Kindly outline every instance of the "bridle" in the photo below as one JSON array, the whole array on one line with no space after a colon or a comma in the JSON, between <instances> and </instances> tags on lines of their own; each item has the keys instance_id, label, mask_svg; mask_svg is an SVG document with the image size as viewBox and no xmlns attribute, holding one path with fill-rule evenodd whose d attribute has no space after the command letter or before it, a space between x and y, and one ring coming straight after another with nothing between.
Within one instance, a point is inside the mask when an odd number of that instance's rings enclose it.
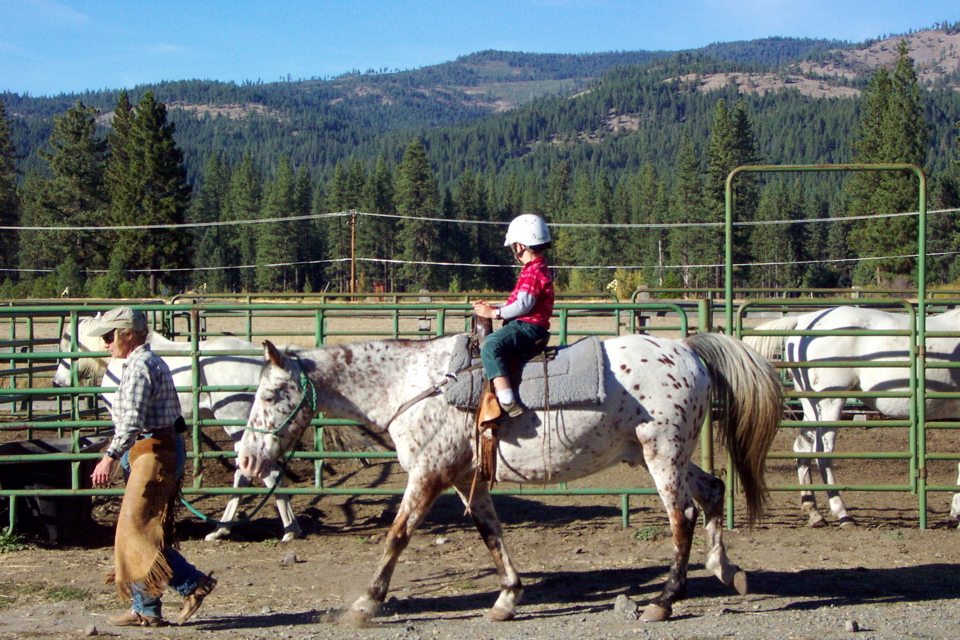
<instances>
[{"instance_id":1,"label":"bridle","mask_svg":"<svg viewBox=\"0 0 960 640\"><path fill-rule=\"evenodd\" d=\"M306 403L308 403L312 413L316 413L316 389L313 384L307 377L303 370L300 358L296 358L298 366L300 370L300 384L303 392L299 401L293 411L288 415L280 426L274 429L260 429L246 425L243 429L259 433L275 436L290 425Z\"/></svg>"},{"instance_id":2,"label":"bridle","mask_svg":"<svg viewBox=\"0 0 960 640\"><path fill-rule=\"evenodd\" d=\"M278 464L280 468L276 481L257 506L247 515L241 519L230 521L220 521L202 514L181 495L181 501L193 514L206 522L219 526L232 526L249 522L273 494L286 474L288 464L296 450L295 441L289 451ZM300 382L303 392L300 399L295 408L276 429L259 429L245 425L243 429L272 436L279 438L277 434L290 425L307 402L313 415L316 411L316 388L304 373L300 359L296 358L300 372Z\"/></svg>"}]
</instances>

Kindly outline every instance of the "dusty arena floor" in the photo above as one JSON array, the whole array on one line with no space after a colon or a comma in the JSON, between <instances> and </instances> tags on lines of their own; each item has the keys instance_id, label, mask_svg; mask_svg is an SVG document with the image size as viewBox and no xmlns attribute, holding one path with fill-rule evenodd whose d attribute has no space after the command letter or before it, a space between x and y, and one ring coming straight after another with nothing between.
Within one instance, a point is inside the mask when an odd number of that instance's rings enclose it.
<instances>
[{"instance_id":1,"label":"dusty arena floor","mask_svg":"<svg viewBox=\"0 0 960 640\"><path fill-rule=\"evenodd\" d=\"M672 621L646 624L613 609L621 593L641 605L660 590L672 551L662 507L653 496L632 498L629 529L621 527L619 501L614 497L554 497L538 499L501 496L496 501L507 530L507 541L527 589L516 621L492 624L482 618L496 598L497 580L488 555L455 497L443 496L399 562L388 603L372 628L355 629L338 624L339 613L362 591L380 555L384 532L398 501L397 497L297 496L292 500L305 530L304 539L279 543L280 523L272 508L262 510L253 521L236 529L231 540L212 543L202 541L211 528L181 512L184 555L204 570L214 570L221 583L189 625L159 629L117 629L106 626L105 617L121 608L113 591L101 581L112 563L111 526L119 499L99 498L94 510L97 521L85 545L66 547L44 545L0 554L0 638L78 638L90 633L121 637L237 639L242 638L635 638L825 638L847 636L854 621L863 638L956 638L960 627L960 534L948 514L948 494L939 500L927 531L916 528L916 498L898 494L851 492L846 498L859 528L807 529L792 493L775 493L770 514L757 529L724 532L729 554L749 575L750 594L742 597L724 587L702 568L702 529L695 542L687 600L676 605ZM399 486L403 478L385 461L366 468L344 462L330 484L385 481L379 486ZM595 482L650 484L645 472L624 468L611 470ZM174 618L181 602L168 593L166 617ZM772 475L791 470L786 462L772 466ZM217 512L216 499L199 504L206 511Z\"/></svg>"}]
</instances>

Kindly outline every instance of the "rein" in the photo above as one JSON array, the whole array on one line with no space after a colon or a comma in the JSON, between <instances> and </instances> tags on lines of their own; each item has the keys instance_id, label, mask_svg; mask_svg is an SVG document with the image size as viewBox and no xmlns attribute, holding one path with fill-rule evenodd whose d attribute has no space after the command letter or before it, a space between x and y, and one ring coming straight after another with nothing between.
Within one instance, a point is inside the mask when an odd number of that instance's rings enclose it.
<instances>
[{"instance_id":1,"label":"rein","mask_svg":"<svg viewBox=\"0 0 960 640\"><path fill-rule=\"evenodd\" d=\"M394 420L407 410L419 402L440 392L443 386L452 381L456 381L460 374L469 372L481 368L483 364L475 364L453 373L448 373L442 381L426 389L418 395L402 404L392 417L386 423L385 428L389 428Z\"/></svg>"},{"instance_id":2,"label":"rein","mask_svg":"<svg viewBox=\"0 0 960 640\"><path fill-rule=\"evenodd\" d=\"M232 526L248 522L264 505L275 491L286 474L287 466L296 450L296 446L291 446L290 450L282 459L276 481L259 503L248 515L241 519L229 521L221 521L203 514L197 510L181 495L181 501L191 513L207 523L219 526ZM296 416L304 406L305 402L309 402L309 406L312 414L316 412L316 389L306 376L301 365L301 387L305 390L295 408L278 428L271 430L258 429L245 425L245 430L276 436L279 432L288 427ZM301 361L297 357L298 364Z\"/></svg>"}]
</instances>

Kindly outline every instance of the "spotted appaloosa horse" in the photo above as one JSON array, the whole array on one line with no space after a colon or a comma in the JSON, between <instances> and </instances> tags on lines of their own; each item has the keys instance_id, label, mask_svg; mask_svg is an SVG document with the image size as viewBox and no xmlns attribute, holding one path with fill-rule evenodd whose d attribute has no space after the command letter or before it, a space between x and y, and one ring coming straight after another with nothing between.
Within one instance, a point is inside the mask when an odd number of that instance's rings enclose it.
<instances>
[{"instance_id":1,"label":"spotted appaloosa horse","mask_svg":"<svg viewBox=\"0 0 960 640\"><path fill-rule=\"evenodd\" d=\"M676 549L665 588L644 610L644 620L664 620L672 614L672 603L685 596L687 569L699 502L706 516L706 566L726 585L746 594L746 574L728 560L722 541L723 482L690 462L713 393L722 403L719 431L725 438L746 495L750 522L761 516L767 495L764 477L766 454L781 416L781 386L773 366L733 338L719 334L701 334L679 341L633 335L603 342L605 397L602 403L562 407L548 412L530 411L501 425L496 477L499 482L535 483L572 481L619 462L645 465L653 478L669 518ZM476 466L474 416L447 403L438 393L406 407L411 400L443 381L457 336L448 336L426 340L391 340L364 342L283 353L266 341L264 367L248 425L238 450L238 465L250 477L261 477L300 438L315 410L359 421L390 434L409 479L396 517L387 535L382 559L365 594L346 613L347 622L363 624L385 599L394 567L412 534L442 491L452 486L464 502L491 555L499 575L500 595L486 617L496 620L512 620L523 588L508 553L486 481L473 484Z\"/></svg>"}]
</instances>

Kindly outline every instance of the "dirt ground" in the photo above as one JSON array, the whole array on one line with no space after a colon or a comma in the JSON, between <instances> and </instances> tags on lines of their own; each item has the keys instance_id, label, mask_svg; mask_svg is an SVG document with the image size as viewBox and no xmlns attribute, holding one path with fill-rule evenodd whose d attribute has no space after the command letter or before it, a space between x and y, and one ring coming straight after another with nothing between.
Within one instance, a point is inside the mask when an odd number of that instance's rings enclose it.
<instances>
[{"instance_id":1,"label":"dirt ground","mask_svg":"<svg viewBox=\"0 0 960 640\"><path fill-rule=\"evenodd\" d=\"M80 547L38 543L27 549L0 554L0 638L79 638L95 629L99 635L164 638L443 638L692 637L818 638L845 635L844 627L854 621L868 637L956 637L960 618L960 533L949 516L949 493L936 500L928 531L917 528L916 498L902 493L850 492L845 495L859 528L808 529L792 492L776 492L769 515L753 531L740 528L724 533L729 555L749 574L750 594L741 598L702 569L702 529L695 542L687 599L675 607L673 621L647 625L613 610L618 594L642 605L661 588L672 552L663 510L655 496L632 497L629 528L622 527L617 497L498 497L496 503L507 530L507 542L525 582L525 595L517 621L497 624L481 618L496 598L497 581L489 556L455 496L443 496L400 560L386 607L372 628L357 630L337 624L337 615L361 593L379 558L384 534L399 499L395 496L297 496L292 499L306 536L288 543L279 543L280 522L272 507L265 507L250 523L236 527L231 540L212 543L202 541L211 528L181 511L180 526L186 556L204 571L214 570L221 582L190 625L160 629L112 629L104 617L120 609L115 593L101 582L112 563L111 527L120 499L97 498L92 539ZM402 487L403 477L393 462L375 461L368 467L343 460L327 478L327 486ZM650 486L645 471L622 467L591 478L581 486ZM789 461L771 461L771 481L788 481L793 467ZM840 462L837 473L867 482L862 470ZM224 500L211 498L196 504L205 513L217 513ZM180 598L168 593L166 617L176 617ZM309 485L311 468L303 467L299 473Z\"/></svg>"},{"instance_id":2,"label":"dirt ground","mask_svg":"<svg viewBox=\"0 0 960 640\"><path fill-rule=\"evenodd\" d=\"M105 617L121 608L114 591L101 580L112 564L112 529L120 497L96 498L82 544L55 545L26 535L27 548L0 553L0 638L66 639L95 634L116 637L189 639L412 638L828 638L849 636L854 625L865 638L956 638L960 632L960 532L949 515L950 492L931 495L928 530L918 529L918 497L905 492L849 491L842 494L859 527L841 530L829 515L830 527L809 529L794 491L773 492L770 512L758 527L723 532L729 556L749 574L750 594L741 597L703 570L703 529L697 529L686 600L676 604L672 621L646 624L613 609L618 595L625 595L642 606L661 589L672 553L663 506L654 495L630 498L630 527L623 528L618 496L497 497L495 502L506 528L506 541L526 586L517 620L509 623L490 623L481 616L496 600L497 578L488 554L455 496L442 496L400 560L385 607L371 628L355 629L338 624L338 616L364 589L381 553L383 537L400 497L392 495L294 496L293 504L304 530L304 538L281 544L279 518L269 503L249 523L236 527L231 539L210 544L202 539L212 528L182 510L179 522L185 556L204 571L214 570L220 583L190 624L159 629L119 629L106 626ZM327 465L323 483L330 488L367 487L402 490L405 476L393 461L371 460L369 466L343 459ZM837 460L837 480L857 485L906 483L907 469L903 461ZM895 451L906 447L905 431L866 424L841 432L840 451ZM645 471L619 466L570 486L652 486ZM773 484L795 484L793 460L770 458L767 479ZM956 465L947 461L930 463L929 482L943 486L955 484ZM299 460L294 467L292 486L313 486L314 466ZM205 482L230 484L230 470L212 462L205 468ZM209 496L194 505L208 515L218 516L227 499ZM935 433L937 451L958 451L957 437L947 431ZM789 452L795 433L785 429L777 438L772 451ZM167 594L165 617L175 618L181 598Z\"/></svg>"}]
</instances>

